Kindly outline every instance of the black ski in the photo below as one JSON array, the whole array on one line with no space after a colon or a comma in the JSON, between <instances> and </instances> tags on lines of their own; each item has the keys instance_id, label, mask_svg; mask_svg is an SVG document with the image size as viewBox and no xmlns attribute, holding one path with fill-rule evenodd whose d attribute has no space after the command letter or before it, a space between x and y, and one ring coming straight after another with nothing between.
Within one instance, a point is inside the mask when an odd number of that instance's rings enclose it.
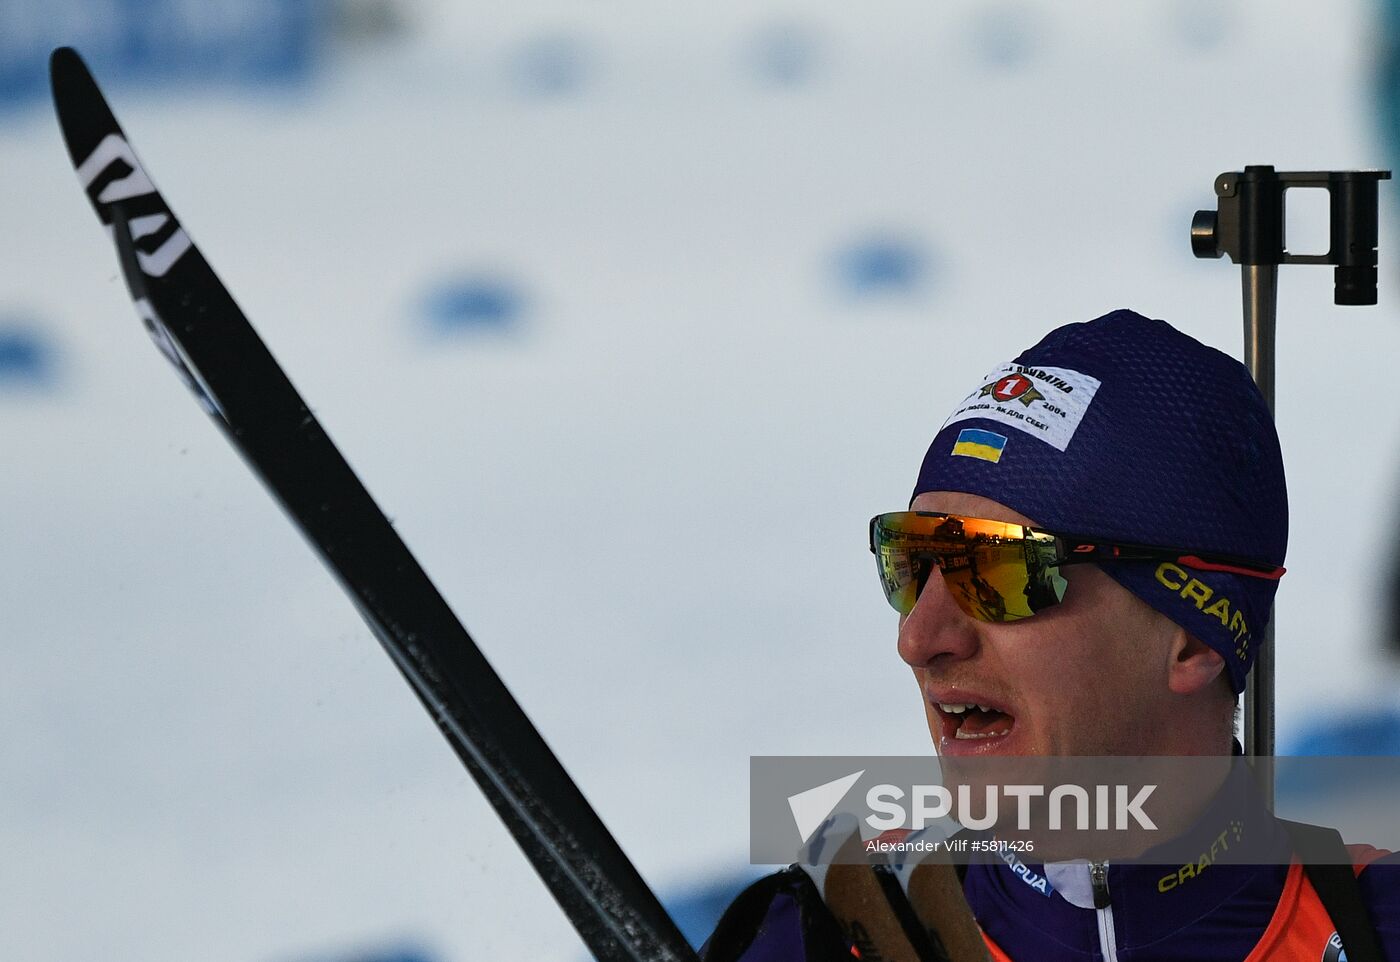
<instances>
[{"instance_id":1,"label":"black ski","mask_svg":"<svg viewBox=\"0 0 1400 962\"><path fill-rule=\"evenodd\" d=\"M51 77L57 114L72 161L100 219L111 231L133 300L144 325L206 410L326 563L525 852L593 954L600 960L695 960L694 952L430 581L305 404L145 173L86 66L74 50L60 47L51 58Z\"/></svg>"}]
</instances>

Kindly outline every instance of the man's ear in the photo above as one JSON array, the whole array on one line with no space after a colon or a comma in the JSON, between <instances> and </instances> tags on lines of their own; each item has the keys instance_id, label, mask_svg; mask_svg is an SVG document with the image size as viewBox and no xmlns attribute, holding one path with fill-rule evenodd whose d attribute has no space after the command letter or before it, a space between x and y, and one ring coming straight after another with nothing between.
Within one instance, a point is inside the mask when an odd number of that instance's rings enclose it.
<instances>
[{"instance_id":1,"label":"man's ear","mask_svg":"<svg viewBox=\"0 0 1400 962\"><path fill-rule=\"evenodd\" d=\"M1224 661L1221 655L1178 625L1170 646L1170 658L1168 666L1168 682L1170 691L1179 695L1190 695L1209 687L1224 671Z\"/></svg>"}]
</instances>

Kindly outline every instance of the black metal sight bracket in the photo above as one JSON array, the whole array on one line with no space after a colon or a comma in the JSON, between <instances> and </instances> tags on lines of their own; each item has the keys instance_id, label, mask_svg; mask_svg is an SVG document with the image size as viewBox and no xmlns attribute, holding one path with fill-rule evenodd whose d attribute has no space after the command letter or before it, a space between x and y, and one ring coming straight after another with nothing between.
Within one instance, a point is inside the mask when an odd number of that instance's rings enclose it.
<instances>
[{"instance_id":1,"label":"black metal sight bracket","mask_svg":"<svg viewBox=\"0 0 1400 962\"><path fill-rule=\"evenodd\" d=\"M1192 250L1198 258L1217 258L1227 254L1234 263L1245 265L1310 264L1335 264L1335 303L1339 305L1373 305L1377 303L1378 181L1391 178L1391 171L1377 170L1280 172L1267 164L1220 174L1215 181L1218 211L1197 211L1191 225ZM1285 234L1285 197L1289 188L1320 188L1328 190L1330 201L1330 248L1326 254L1306 255L1287 253Z\"/></svg>"}]
</instances>

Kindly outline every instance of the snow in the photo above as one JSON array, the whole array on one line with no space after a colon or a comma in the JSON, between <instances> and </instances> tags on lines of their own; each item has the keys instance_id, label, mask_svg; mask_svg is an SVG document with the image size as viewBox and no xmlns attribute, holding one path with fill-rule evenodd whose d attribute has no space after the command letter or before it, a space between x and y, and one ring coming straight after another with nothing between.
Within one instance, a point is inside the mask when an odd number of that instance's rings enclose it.
<instances>
[{"instance_id":1,"label":"snow","mask_svg":"<svg viewBox=\"0 0 1400 962\"><path fill-rule=\"evenodd\" d=\"M746 871L749 754L916 754L928 738L864 544L866 518L905 503L926 441L975 378L1056 326L1128 305L1239 355L1239 270L1191 258L1186 229L1219 172L1261 162L1288 169L1385 166L1367 91L1373 26L1363 3L973 4L702 5L664 12L646 5L417 5L417 33L393 46L336 54L311 89L284 94L110 90L116 111L158 185L374 495L645 876L665 893ZM33 960L290 960L368 945L419 943L443 958L579 958L579 944L528 865L335 585L148 344L43 105L0 125L0 199L7 249L0 299L48 319L60 374L55 391L0 396L0 527L9 643L0 682L0 956ZM1383 267L1379 309L1334 308L1327 270L1285 268L1280 286L1278 413L1294 507L1292 550L1278 608L1280 736L1286 744L1320 707L1385 703L1394 687L1371 641L1384 612L1375 602L1390 554L1398 426L1387 361L1400 347L1394 272ZM525 295L510 335L425 336L420 304L435 282L461 273L511 277ZM935 265L922 284L860 296L841 286L840 254L869 236L907 238ZM539 35L575 37L592 58L574 86L547 97L511 85L518 53ZM766 84L745 60L748 41L774 23L798 23L819 51L801 83ZM1387 213L1380 248L1395 255Z\"/></svg>"}]
</instances>

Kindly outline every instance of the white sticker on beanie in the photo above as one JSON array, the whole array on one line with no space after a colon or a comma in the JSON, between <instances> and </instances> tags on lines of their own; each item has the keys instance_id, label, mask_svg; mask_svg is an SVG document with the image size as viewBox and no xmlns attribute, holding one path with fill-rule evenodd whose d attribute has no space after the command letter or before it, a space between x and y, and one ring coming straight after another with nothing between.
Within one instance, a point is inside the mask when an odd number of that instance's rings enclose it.
<instances>
[{"instance_id":1,"label":"white sticker on beanie","mask_svg":"<svg viewBox=\"0 0 1400 962\"><path fill-rule=\"evenodd\" d=\"M986 375L981 385L964 399L944 423L944 427L955 422L975 418L997 421L1035 436L1063 452L1067 448L1101 383L1098 379L1069 369L1006 363Z\"/></svg>"}]
</instances>

